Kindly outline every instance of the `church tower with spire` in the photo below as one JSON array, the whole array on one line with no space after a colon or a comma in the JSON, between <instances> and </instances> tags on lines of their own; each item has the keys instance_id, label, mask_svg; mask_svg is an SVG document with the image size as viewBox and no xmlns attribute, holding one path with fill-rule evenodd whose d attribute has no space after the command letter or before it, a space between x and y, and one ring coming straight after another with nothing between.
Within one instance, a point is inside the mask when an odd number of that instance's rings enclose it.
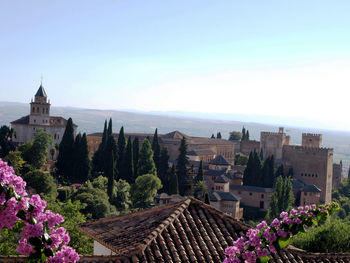
<instances>
[{"instance_id":1,"label":"church tower with spire","mask_svg":"<svg viewBox=\"0 0 350 263\"><path fill-rule=\"evenodd\" d=\"M47 97L46 92L41 82L41 84L39 88L30 103L30 110L29 115L24 116L16 120L11 122L11 126L14 130L13 141L19 144L28 142L33 140L38 130L42 130L52 135L53 140L54 144L62 142L61 141L66 127L67 121L65 118L58 116L50 116L50 110L51 104ZM74 134L76 133L77 125L73 124Z\"/></svg>"},{"instance_id":2,"label":"church tower with spire","mask_svg":"<svg viewBox=\"0 0 350 263\"><path fill-rule=\"evenodd\" d=\"M34 97L34 102L32 98L32 100L30 104L29 124L36 125L40 125L49 126L50 124L50 106L51 106L49 101L47 101L47 96L44 88L41 83L40 87L39 88Z\"/></svg>"}]
</instances>

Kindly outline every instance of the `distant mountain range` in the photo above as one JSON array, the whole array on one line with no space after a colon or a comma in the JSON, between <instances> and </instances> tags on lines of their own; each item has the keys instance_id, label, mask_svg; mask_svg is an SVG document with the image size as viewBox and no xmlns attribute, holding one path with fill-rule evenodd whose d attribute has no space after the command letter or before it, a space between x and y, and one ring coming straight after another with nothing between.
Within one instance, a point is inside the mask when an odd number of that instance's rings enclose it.
<instances>
[{"instance_id":1,"label":"distant mountain range","mask_svg":"<svg viewBox=\"0 0 350 263\"><path fill-rule=\"evenodd\" d=\"M189 135L194 136L210 137L214 133L221 132L223 138L228 138L229 132L235 130L240 132L244 125L249 131L251 139L259 140L261 131L278 131L278 126L260 123L251 122L249 116L236 115L236 118L241 120L245 118L249 121L234 121L229 119L235 117L231 115L219 116L216 114L188 113L184 112L151 112L151 113L132 111L104 110L65 107L51 107L51 116L61 116L67 118L71 117L78 126L78 131L88 133L101 132L103 128L104 119L112 118L113 122L114 131L118 132L121 126L124 126L125 132L138 132L153 133L156 127L159 133L165 133L177 130ZM302 132L323 133L323 146L333 148L335 152L334 159L335 163L341 160L346 167L350 164L350 132L323 130L317 130L313 128L305 128L285 126L286 133L291 136L291 144L301 144L301 136ZM29 104L12 102L0 102L0 125L8 125L12 121L29 114ZM280 121L276 119L275 123L286 123L288 120Z\"/></svg>"}]
</instances>

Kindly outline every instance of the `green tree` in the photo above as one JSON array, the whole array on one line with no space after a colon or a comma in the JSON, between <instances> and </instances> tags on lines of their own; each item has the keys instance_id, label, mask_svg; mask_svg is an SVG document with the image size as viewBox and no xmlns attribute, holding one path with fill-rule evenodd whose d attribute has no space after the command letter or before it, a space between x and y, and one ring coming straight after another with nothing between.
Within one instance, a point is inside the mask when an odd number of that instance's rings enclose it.
<instances>
[{"instance_id":1,"label":"green tree","mask_svg":"<svg viewBox=\"0 0 350 263\"><path fill-rule=\"evenodd\" d=\"M240 165L244 166L247 165L248 161L248 156L247 156L242 153L238 153L235 155L234 164L236 165Z\"/></svg>"},{"instance_id":2,"label":"green tree","mask_svg":"<svg viewBox=\"0 0 350 263\"><path fill-rule=\"evenodd\" d=\"M294 202L294 197L292 183L290 178L288 177L284 178L280 175L277 179L277 180L275 185L273 194L271 195L270 208L268 212L268 216L270 220L271 219L278 217L282 211L287 211L291 209L292 205Z\"/></svg>"},{"instance_id":3,"label":"green tree","mask_svg":"<svg viewBox=\"0 0 350 263\"><path fill-rule=\"evenodd\" d=\"M12 136L14 132L14 130L9 127L5 125L4 125L0 127L0 158L2 158L6 156L10 151L14 151L15 149L15 148L12 142Z\"/></svg>"},{"instance_id":4,"label":"green tree","mask_svg":"<svg viewBox=\"0 0 350 263\"><path fill-rule=\"evenodd\" d=\"M129 183L124 180L121 179L116 183L114 196L112 204L115 205L118 210L118 211L127 212L132 204L130 194L130 190L131 188Z\"/></svg>"},{"instance_id":5,"label":"green tree","mask_svg":"<svg viewBox=\"0 0 350 263\"><path fill-rule=\"evenodd\" d=\"M211 139L215 139L215 137L213 133L211 136Z\"/></svg>"},{"instance_id":6,"label":"green tree","mask_svg":"<svg viewBox=\"0 0 350 263\"><path fill-rule=\"evenodd\" d=\"M326 222L318 227L309 229L304 235L296 235L292 241L292 245L305 250L309 252L330 253L350 253L350 221L344 221L336 220Z\"/></svg>"},{"instance_id":7,"label":"green tree","mask_svg":"<svg viewBox=\"0 0 350 263\"><path fill-rule=\"evenodd\" d=\"M157 174L159 173L160 159L160 148L158 136L158 131L156 128L154 135L152 143L153 157L153 159L157 169Z\"/></svg>"},{"instance_id":8,"label":"green tree","mask_svg":"<svg viewBox=\"0 0 350 263\"><path fill-rule=\"evenodd\" d=\"M26 162L23 159L20 151L11 151L2 159L7 162L8 162L8 165L12 166L14 169L16 175L22 175L22 171L24 166Z\"/></svg>"},{"instance_id":9,"label":"green tree","mask_svg":"<svg viewBox=\"0 0 350 263\"><path fill-rule=\"evenodd\" d=\"M104 149L106 145L107 139L107 120L105 120L103 133L102 134L102 140L98 148L94 154L92 160L92 173L94 177L96 177L103 172L104 162Z\"/></svg>"},{"instance_id":10,"label":"green tree","mask_svg":"<svg viewBox=\"0 0 350 263\"><path fill-rule=\"evenodd\" d=\"M197 175L196 174L195 181L198 182L202 181L204 180L203 175L203 165L201 160L200 162Z\"/></svg>"},{"instance_id":11,"label":"green tree","mask_svg":"<svg viewBox=\"0 0 350 263\"><path fill-rule=\"evenodd\" d=\"M194 197L202 201L204 200L205 193L209 192L208 191L208 189L204 181L203 180L201 181L196 182L194 189Z\"/></svg>"},{"instance_id":12,"label":"green tree","mask_svg":"<svg viewBox=\"0 0 350 263\"><path fill-rule=\"evenodd\" d=\"M121 168L119 176L119 178L124 180L128 182L130 184L134 183L134 182L136 178L134 178L134 172L133 153L133 147L132 142L130 137L129 136L126 149L123 160L122 161Z\"/></svg>"},{"instance_id":13,"label":"green tree","mask_svg":"<svg viewBox=\"0 0 350 263\"><path fill-rule=\"evenodd\" d=\"M122 126L119 133L118 137L117 146L118 151L117 168L117 172L119 175L121 168L121 166L123 161L125 150L126 145L126 141L124 133L124 127Z\"/></svg>"},{"instance_id":14,"label":"green tree","mask_svg":"<svg viewBox=\"0 0 350 263\"><path fill-rule=\"evenodd\" d=\"M73 169L72 170L74 159L74 154L73 150L74 144L74 131L73 122L71 118L69 118L67 122L66 128L61 142L59 146L59 152L58 154L56 166L57 166L57 171L58 175L62 176L65 181L70 181L68 180L72 177Z\"/></svg>"},{"instance_id":15,"label":"green tree","mask_svg":"<svg viewBox=\"0 0 350 263\"><path fill-rule=\"evenodd\" d=\"M246 130L244 126L243 125L242 132L242 140L241 138L242 141L246 140Z\"/></svg>"},{"instance_id":16,"label":"green tree","mask_svg":"<svg viewBox=\"0 0 350 263\"><path fill-rule=\"evenodd\" d=\"M206 191L204 199L204 203L208 204L209 206L210 204L210 199L208 191L207 193Z\"/></svg>"},{"instance_id":17,"label":"green tree","mask_svg":"<svg viewBox=\"0 0 350 263\"><path fill-rule=\"evenodd\" d=\"M140 149L139 144L139 140L137 136L136 136L133 141L133 154L134 170L134 178L135 180L138 176L138 171L137 166L139 158L139 151Z\"/></svg>"},{"instance_id":18,"label":"green tree","mask_svg":"<svg viewBox=\"0 0 350 263\"><path fill-rule=\"evenodd\" d=\"M229 133L229 139L230 141L234 141L238 140L238 141L242 139L242 134L241 132L233 131Z\"/></svg>"},{"instance_id":19,"label":"green tree","mask_svg":"<svg viewBox=\"0 0 350 263\"><path fill-rule=\"evenodd\" d=\"M249 134L249 130L247 130L246 133L245 140L249 141L250 139Z\"/></svg>"},{"instance_id":20,"label":"green tree","mask_svg":"<svg viewBox=\"0 0 350 263\"><path fill-rule=\"evenodd\" d=\"M179 155L177 159L176 173L178 177L179 189L181 195L185 195L186 193L187 187L189 183L189 175L187 167L189 163L188 161L187 152L187 146L185 137L183 137L179 148Z\"/></svg>"},{"instance_id":21,"label":"green tree","mask_svg":"<svg viewBox=\"0 0 350 263\"><path fill-rule=\"evenodd\" d=\"M42 170L33 170L24 175L24 179L27 183L27 188L28 186L34 189L38 194L52 197L56 197L57 189L56 185L53 178L49 173L41 171Z\"/></svg>"},{"instance_id":22,"label":"green tree","mask_svg":"<svg viewBox=\"0 0 350 263\"><path fill-rule=\"evenodd\" d=\"M162 183L163 187L162 191L164 192L168 192L169 182L168 176L169 168L169 157L167 148L163 147L160 154L160 159L158 175Z\"/></svg>"},{"instance_id":23,"label":"green tree","mask_svg":"<svg viewBox=\"0 0 350 263\"><path fill-rule=\"evenodd\" d=\"M170 195L175 194L179 194L179 190L178 177L176 171L175 166L173 165L170 171L169 176L169 183L168 194Z\"/></svg>"},{"instance_id":24,"label":"green tree","mask_svg":"<svg viewBox=\"0 0 350 263\"><path fill-rule=\"evenodd\" d=\"M271 155L265 160L262 169L262 182L261 186L263 187L272 188L275 179L274 168L274 159L273 155Z\"/></svg>"},{"instance_id":25,"label":"green tree","mask_svg":"<svg viewBox=\"0 0 350 263\"><path fill-rule=\"evenodd\" d=\"M283 176L284 178L284 169L283 165L280 165L277 169L275 175L276 178L280 176Z\"/></svg>"},{"instance_id":26,"label":"green tree","mask_svg":"<svg viewBox=\"0 0 350 263\"><path fill-rule=\"evenodd\" d=\"M105 191L103 192L107 192L108 186L108 178L104 176L100 176L96 178L91 182L93 188L95 188Z\"/></svg>"},{"instance_id":27,"label":"green tree","mask_svg":"<svg viewBox=\"0 0 350 263\"><path fill-rule=\"evenodd\" d=\"M156 176L156 169L153 158L153 153L150 142L148 139L145 139L142 144L139 155L139 159L137 167L139 176L146 174L155 174Z\"/></svg>"},{"instance_id":28,"label":"green tree","mask_svg":"<svg viewBox=\"0 0 350 263\"><path fill-rule=\"evenodd\" d=\"M52 210L54 213L58 213L62 215L65 219L61 226L67 229L70 236L70 241L69 245L71 246L80 254L88 255L93 253L93 240L81 233L78 229L78 225L82 223L86 222L86 217L79 211L85 209L86 205L79 202L81 201L76 201L72 202L69 198L68 201L64 203L59 202L55 200L49 201L47 204L48 209Z\"/></svg>"},{"instance_id":29,"label":"green tree","mask_svg":"<svg viewBox=\"0 0 350 263\"><path fill-rule=\"evenodd\" d=\"M107 217L116 212L115 211L109 202L109 198L106 192L102 190L95 188L94 189L91 184L86 186L79 188L73 197L73 200L79 200L82 204L86 204L86 207L80 211L89 219L97 219Z\"/></svg>"},{"instance_id":30,"label":"green tree","mask_svg":"<svg viewBox=\"0 0 350 263\"><path fill-rule=\"evenodd\" d=\"M250 153L247 164L246 168L244 171L243 183L244 185L257 186L261 186L262 179L261 168L261 161L257 153L254 150L254 154L253 152Z\"/></svg>"},{"instance_id":31,"label":"green tree","mask_svg":"<svg viewBox=\"0 0 350 263\"><path fill-rule=\"evenodd\" d=\"M110 199L110 201L113 197L114 182L116 178L116 168L114 150L116 147L114 138L110 135L107 140L106 146L105 149L105 157L104 176L108 177L108 182L107 193Z\"/></svg>"},{"instance_id":32,"label":"green tree","mask_svg":"<svg viewBox=\"0 0 350 263\"><path fill-rule=\"evenodd\" d=\"M22 158L34 169L39 169L43 166L45 165L47 159L49 146L50 147L51 147L53 142L52 135L40 129L36 132L34 139L33 140L33 141L20 146L18 150L22 152Z\"/></svg>"},{"instance_id":33,"label":"green tree","mask_svg":"<svg viewBox=\"0 0 350 263\"><path fill-rule=\"evenodd\" d=\"M264 160L263 149L261 149L260 152L259 156L261 160Z\"/></svg>"},{"instance_id":34,"label":"green tree","mask_svg":"<svg viewBox=\"0 0 350 263\"><path fill-rule=\"evenodd\" d=\"M9 256L18 255L20 254L16 251L20 237L15 231L12 231L6 228L3 228L0 232L0 255L5 256Z\"/></svg>"},{"instance_id":35,"label":"green tree","mask_svg":"<svg viewBox=\"0 0 350 263\"><path fill-rule=\"evenodd\" d=\"M217 136L216 137L217 139L221 139L222 137L220 132L217 132Z\"/></svg>"},{"instance_id":36,"label":"green tree","mask_svg":"<svg viewBox=\"0 0 350 263\"><path fill-rule=\"evenodd\" d=\"M131 192L131 196L134 207L143 208L145 208L150 207L158 190L162 188L162 185L160 180L156 175L152 174L143 174L145 175L141 175L137 178L136 179L135 183L132 187Z\"/></svg>"}]
</instances>

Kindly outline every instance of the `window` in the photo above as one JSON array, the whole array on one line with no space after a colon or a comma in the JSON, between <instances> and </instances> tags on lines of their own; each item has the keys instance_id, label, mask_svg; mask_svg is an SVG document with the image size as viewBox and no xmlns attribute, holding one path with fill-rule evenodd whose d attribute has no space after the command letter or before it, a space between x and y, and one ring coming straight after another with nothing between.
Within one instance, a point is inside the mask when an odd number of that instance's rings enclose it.
<instances>
[{"instance_id":1,"label":"window","mask_svg":"<svg viewBox=\"0 0 350 263\"><path fill-rule=\"evenodd\" d=\"M264 194L261 194L261 198L264 198Z\"/></svg>"},{"instance_id":2,"label":"window","mask_svg":"<svg viewBox=\"0 0 350 263\"><path fill-rule=\"evenodd\" d=\"M252 193L250 191L249 195L252 196Z\"/></svg>"},{"instance_id":3,"label":"window","mask_svg":"<svg viewBox=\"0 0 350 263\"><path fill-rule=\"evenodd\" d=\"M48 108L46 108L46 114L48 114Z\"/></svg>"},{"instance_id":4,"label":"window","mask_svg":"<svg viewBox=\"0 0 350 263\"><path fill-rule=\"evenodd\" d=\"M303 176L303 173L301 173L301 176Z\"/></svg>"},{"instance_id":5,"label":"window","mask_svg":"<svg viewBox=\"0 0 350 263\"><path fill-rule=\"evenodd\" d=\"M264 201L260 201L260 209L264 209Z\"/></svg>"},{"instance_id":6,"label":"window","mask_svg":"<svg viewBox=\"0 0 350 263\"><path fill-rule=\"evenodd\" d=\"M36 123L36 119L34 119L34 123Z\"/></svg>"},{"instance_id":7,"label":"window","mask_svg":"<svg viewBox=\"0 0 350 263\"><path fill-rule=\"evenodd\" d=\"M304 192L304 195L307 196L307 192Z\"/></svg>"}]
</instances>

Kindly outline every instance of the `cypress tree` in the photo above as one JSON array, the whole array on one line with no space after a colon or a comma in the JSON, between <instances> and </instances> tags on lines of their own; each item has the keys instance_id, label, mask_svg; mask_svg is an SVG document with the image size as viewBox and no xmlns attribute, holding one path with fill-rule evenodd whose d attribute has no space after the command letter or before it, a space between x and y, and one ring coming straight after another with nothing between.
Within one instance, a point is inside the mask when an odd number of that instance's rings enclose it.
<instances>
[{"instance_id":1,"label":"cypress tree","mask_svg":"<svg viewBox=\"0 0 350 263\"><path fill-rule=\"evenodd\" d=\"M110 199L110 201L113 197L114 182L116 179L115 159L116 159L114 155L115 143L113 136L109 136L107 140L105 151L105 158L104 175L108 178L107 193Z\"/></svg>"},{"instance_id":2,"label":"cypress tree","mask_svg":"<svg viewBox=\"0 0 350 263\"><path fill-rule=\"evenodd\" d=\"M246 130L244 126L243 125L242 132L242 140L241 138L242 141L246 140Z\"/></svg>"},{"instance_id":3,"label":"cypress tree","mask_svg":"<svg viewBox=\"0 0 350 263\"><path fill-rule=\"evenodd\" d=\"M210 205L210 199L209 194L210 193L206 192L204 198L205 196L204 200L204 204L205 203L209 205Z\"/></svg>"},{"instance_id":4,"label":"cypress tree","mask_svg":"<svg viewBox=\"0 0 350 263\"><path fill-rule=\"evenodd\" d=\"M64 179L67 180L72 176L73 171L72 166L73 168L73 163L74 155L73 157L74 135L74 131L73 122L71 118L69 118L67 122L66 128L61 142L59 146L59 152L56 165L57 167L58 174L63 176Z\"/></svg>"},{"instance_id":5,"label":"cypress tree","mask_svg":"<svg viewBox=\"0 0 350 263\"><path fill-rule=\"evenodd\" d=\"M273 155L271 156L269 156L265 161L262 168L262 187L272 188L273 186L275 176L274 175L274 159Z\"/></svg>"},{"instance_id":6,"label":"cypress tree","mask_svg":"<svg viewBox=\"0 0 350 263\"><path fill-rule=\"evenodd\" d=\"M256 186L260 186L262 181L261 170L261 162L256 152L253 153L251 152L248 159L247 165L244 172L243 183L245 185Z\"/></svg>"},{"instance_id":7,"label":"cypress tree","mask_svg":"<svg viewBox=\"0 0 350 263\"><path fill-rule=\"evenodd\" d=\"M179 150L179 155L177 159L176 173L178 177L179 186L179 190L181 195L185 195L187 186L189 183L189 176L187 168L188 164L189 164L187 154L187 146L185 137L182 138Z\"/></svg>"},{"instance_id":8,"label":"cypress tree","mask_svg":"<svg viewBox=\"0 0 350 263\"><path fill-rule=\"evenodd\" d=\"M280 165L277 169L275 176L277 178L280 176L284 177L284 169L283 165Z\"/></svg>"},{"instance_id":9,"label":"cypress tree","mask_svg":"<svg viewBox=\"0 0 350 263\"><path fill-rule=\"evenodd\" d=\"M126 141L124 133L124 129L123 126L122 126L119 133L118 140L117 145L118 143L118 154L117 167L117 171L119 175L121 169L121 165L123 161L125 151Z\"/></svg>"},{"instance_id":10,"label":"cypress tree","mask_svg":"<svg viewBox=\"0 0 350 263\"><path fill-rule=\"evenodd\" d=\"M262 162L264 159L263 152L263 148L262 150L261 148L259 156Z\"/></svg>"},{"instance_id":11,"label":"cypress tree","mask_svg":"<svg viewBox=\"0 0 350 263\"><path fill-rule=\"evenodd\" d=\"M221 139L222 137L220 132L217 132L217 136L216 137L217 139Z\"/></svg>"},{"instance_id":12,"label":"cypress tree","mask_svg":"<svg viewBox=\"0 0 350 263\"><path fill-rule=\"evenodd\" d=\"M153 159L157 169L157 173L159 174L160 158L160 147L158 137L158 132L156 128L154 135L152 143L153 157Z\"/></svg>"},{"instance_id":13,"label":"cypress tree","mask_svg":"<svg viewBox=\"0 0 350 263\"><path fill-rule=\"evenodd\" d=\"M173 165L169 174L169 189L168 194L170 195L175 194L179 194L179 185L178 178L177 174L175 170L175 166Z\"/></svg>"},{"instance_id":14,"label":"cypress tree","mask_svg":"<svg viewBox=\"0 0 350 263\"><path fill-rule=\"evenodd\" d=\"M92 172L95 178L99 173L103 172L104 162L104 149L106 145L107 137L107 120L105 120L104 125L104 127L102 135L102 140L97 150L94 154L92 160Z\"/></svg>"},{"instance_id":15,"label":"cypress tree","mask_svg":"<svg viewBox=\"0 0 350 263\"><path fill-rule=\"evenodd\" d=\"M138 176L137 166L139 157L139 149L140 151L139 145L139 141L138 137L135 137L133 141L133 154L134 170L134 178L135 180Z\"/></svg>"},{"instance_id":16,"label":"cypress tree","mask_svg":"<svg viewBox=\"0 0 350 263\"><path fill-rule=\"evenodd\" d=\"M294 172L293 167L290 167L287 174L287 177L293 178L294 174Z\"/></svg>"},{"instance_id":17,"label":"cypress tree","mask_svg":"<svg viewBox=\"0 0 350 263\"><path fill-rule=\"evenodd\" d=\"M126 149L124 157L122 161L122 163L120 173L120 179L122 179L126 181L130 184L134 183L134 182L136 178L134 178L134 172L133 153L133 147L132 142L130 137L129 136Z\"/></svg>"},{"instance_id":18,"label":"cypress tree","mask_svg":"<svg viewBox=\"0 0 350 263\"><path fill-rule=\"evenodd\" d=\"M140 176L146 174L151 174L156 175L156 169L153 158L153 153L149 139L145 139L142 144L139 155L138 166L137 164L138 174Z\"/></svg>"},{"instance_id":19,"label":"cypress tree","mask_svg":"<svg viewBox=\"0 0 350 263\"><path fill-rule=\"evenodd\" d=\"M89 156L87 140L85 132L82 137L80 133L76 136L76 137L74 145L74 157L75 155L74 161L75 161L74 165L75 171L73 177L74 178L72 182L77 183L82 183L86 182L89 178L90 176L91 164Z\"/></svg>"},{"instance_id":20,"label":"cypress tree","mask_svg":"<svg viewBox=\"0 0 350 263\"><path fill-rule=\"evenodd\" d=\"M271 196L270 208L269 213L269 218L272 219L279 216L282 211L286 211L289 210L294 202L294 197L292 183L289 177L284 178L282 176L278 177L275 185L273 194Z\"/></svg>"},{"instance_id":21,"label":"cypress tree","mask_svg":"<svg viewBox=\"0 0 350 263\"><path fill-rule=\"evenodd\" d=\"M111 130L113 129L112 126L112 118L110 118L108 125L107 133L107 137L112 136L113 131Z\"/></svg>"},{"instance_id":22,"label":"cypress tree","mask_svg":"<svg viewBox=\"0 0 350 263\"><path fill-rule=\"evenodd\" d=\"M249 130L247 130L246 133L245 140L249 141L250 140L249 137Z\"/></svg>"},{"instance_id":23,"label":"cypress tree","mask_svg":"<svg viewBox=\"0 0 350 263\"><path fill-rule=\"evenodd\" d=\"M73 170L71 178L69 178L69 181L72 183L79 183L80 179L81 172L80 174L80 168L81 168L79 164L80 158L80 146L82 137L80 132L79 132L75 138L75 140L73 146L73 163L72 168Z\"/></svg>"},{"instance_id":24,"label":"cypress tree","mask_svg":"<svg viewBox=\"0 0 350 263\"><path fill-rule=\"evenodd\" d=\"M215 137L213 133L211 136L211 139L215 139Z\"/></svg>"},{"instance_id":25,"label":"cypress tree","mask_svg":"<svg viewBox=\"0 0 350 263\"><path fill-rule=\"evenodd\" d=\"M169 170L169 166L168 161L169 163L169 157L167 148L162 148L160 155L160 159L158 175L162 183L163 187L162 191L164 192L168 192L169 185L168 174Z\"/></svg>"},{"instance_id":26,"label":"cypress tree","mask_svg":"<svg viewBox=\"0 0 350 263\"><path fill-rule=\"evenodd\" d=\"M203 175L203 168L202 161L201 159L197 175L195 179L196 182L202 181L204 180Z\"/></svg>"}]
</instances>

